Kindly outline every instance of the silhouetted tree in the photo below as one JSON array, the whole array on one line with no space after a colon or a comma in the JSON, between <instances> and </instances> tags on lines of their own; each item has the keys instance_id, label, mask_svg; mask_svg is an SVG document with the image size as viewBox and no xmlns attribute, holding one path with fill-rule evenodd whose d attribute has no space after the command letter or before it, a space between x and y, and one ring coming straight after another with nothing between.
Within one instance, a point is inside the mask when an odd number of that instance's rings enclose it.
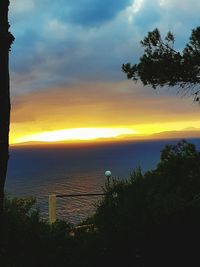
<instances>
[{"instance_id":1,"label":"silhouetted tree","mask_svg":"<svg viewBox=\"0 0 200 267\"><path fill-rule=\"evenodd\" d=\"M14 40L13 35L9 31L8 14L9 0L1 0L0 3L0 214L1 216L3 206L4 188L7 170L7 166L9 155L9 136L10 114L10 96L9 73L9 53L11 45Z\"/></svg>"},{"instance_id":2,"label":"silhouetted tree","mask_svg":"<svg viewBox=\"0 0 200 267\"><path fill-rule=\"evenodd\" d=\"M143 174L139 168L132 172L129 180L114 179L106 190L107 196L100 202L94 215L94 221L102 240L104 251L103 257L108 259L112 262L111 266L184 266L187 261L189 266L199 265L200 261L199 254L196 244L200 237L200 162L200 153L193 144L187 142L183 140L174 145L167 145L161 152L160 161L155 169L148 171Z\"/></svg>"},{"instance_id":3,"label":"silhouetted tree","mask_svg":"<svg viewBox=\"0 0 200 267\"><path fill-rule=\"evenodd\" d=\"M155 89L166 85L171 87L176 86L176 88L185 94L187 93L194 94L194 100L199 102L200 99L198 95L200 91L197 87L199 86L200 82L200 27L195 28L197 29L193 29L188 43L185 47L181 52L174 50L174 43L175 39L173 34L169 31L164 39L163 39L158 29L157 28L151 32L148 32L148 34L141 43L144 48L144 53L140 59L139 63L132 65L131 63L123 64L121 69L127 74L127 78L136 81L141 80L144 85L151 85Z\"/></svg>"}]
</instances>

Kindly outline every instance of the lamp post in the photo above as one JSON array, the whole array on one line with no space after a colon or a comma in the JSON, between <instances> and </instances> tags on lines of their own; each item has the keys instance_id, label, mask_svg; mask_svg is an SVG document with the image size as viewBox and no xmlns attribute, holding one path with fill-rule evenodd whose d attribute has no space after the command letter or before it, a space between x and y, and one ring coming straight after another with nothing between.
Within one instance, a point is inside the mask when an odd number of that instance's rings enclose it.
<instances>
[{"instance_id":1,"label":"lamp post","mask_svg":"<svg viewBox=\"0 0 200 267\"><path fill-rule=\"evenodd\" d=\"M111 171L107 170L106 172L105 170L105 175L107 179L108 187L110 186L110 183Z\"/></svg>"}]
</instances>

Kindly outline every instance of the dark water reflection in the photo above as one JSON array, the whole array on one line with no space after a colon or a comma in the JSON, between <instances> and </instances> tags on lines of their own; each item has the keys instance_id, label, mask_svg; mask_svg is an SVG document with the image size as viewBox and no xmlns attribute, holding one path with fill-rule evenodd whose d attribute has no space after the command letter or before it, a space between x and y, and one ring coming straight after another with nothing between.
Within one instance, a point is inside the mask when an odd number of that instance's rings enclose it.
<instances>
[{"instance_id":1,"label":"dark water reflection","mask_svg":"<svg viewBox=\"0 0 200 267\"><path fill-rule=\"evenodd\" d=\"M166 140L162 141L150 141L111 143L94 145L85 145L77 146L67 145L46 147L48 146L34 147L20 147L11 149L8 173L6 184L6 190L9 194L17 196L36 196L43 218L48 218L48 198L49 194L93 193L101 192L105 182L104 172L108 169L112 171L113 176L123 179L128 178L131 170L137 166L141 166L142 170L145 171L155 167L159 160L160 154L160 150L167 144L172 143L176 143L176 140ZM57 212L58 218L64 218L74 223L77 223L84 219L94 211L94 205L101 197L83 197L79 198L58 199L57 204ZM200 139L193 139L192 142L199 146Z\"/></svg>"}]
</instances>

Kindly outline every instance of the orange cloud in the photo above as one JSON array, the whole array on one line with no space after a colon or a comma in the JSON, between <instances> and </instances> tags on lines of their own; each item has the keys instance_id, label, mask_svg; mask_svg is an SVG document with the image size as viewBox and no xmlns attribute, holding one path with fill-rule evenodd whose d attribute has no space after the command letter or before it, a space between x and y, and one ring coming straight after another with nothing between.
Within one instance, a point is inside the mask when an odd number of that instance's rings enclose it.
<instances>
[{"instance_id":1,"label":"orange cloud","mask_svg":"<svg viewBox=\"0 0 200 267\"><path fill-rule=\"evenodd\" d=\"M163 93L157 93L149 88L143 88L127 81L119 83L112 83L80 84L77 86L65 88L58 88L30 93L26 95L15 97L13 101L11 123L11 139L13 140L21 136L29 135L42 132L53 131L62 129L83 128L97 128L95 127L112 128L129 127L144 132L146 124L146 132L155 132L155 125L171 125L169 130L176 126L177 121L182 126L187 121L199 122L198 107L192 103L189 99L181 98L180 96L168 95L163 95ZM152 126L152 131L148 127ZM186 125L187 127L196 125Z\"/></svg>"}]
</instances>

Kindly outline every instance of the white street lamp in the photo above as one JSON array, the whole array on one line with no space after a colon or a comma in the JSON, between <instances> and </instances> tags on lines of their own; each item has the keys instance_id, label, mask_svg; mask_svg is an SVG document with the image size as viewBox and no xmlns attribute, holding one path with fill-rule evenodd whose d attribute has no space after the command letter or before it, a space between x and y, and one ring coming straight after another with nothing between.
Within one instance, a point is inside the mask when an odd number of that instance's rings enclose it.
<instances>
[{"instance_id":1,"label":"white street lamp","mask_svg":"<svg viewBox=\"0 0 200 267\"><path fill-rule=\"evenodd\" d=\"M106 172L105 170L105 175L107 179L108 185L109 187L110 183L111 171L107 170Z\"/></svg>"}]
</instances>

